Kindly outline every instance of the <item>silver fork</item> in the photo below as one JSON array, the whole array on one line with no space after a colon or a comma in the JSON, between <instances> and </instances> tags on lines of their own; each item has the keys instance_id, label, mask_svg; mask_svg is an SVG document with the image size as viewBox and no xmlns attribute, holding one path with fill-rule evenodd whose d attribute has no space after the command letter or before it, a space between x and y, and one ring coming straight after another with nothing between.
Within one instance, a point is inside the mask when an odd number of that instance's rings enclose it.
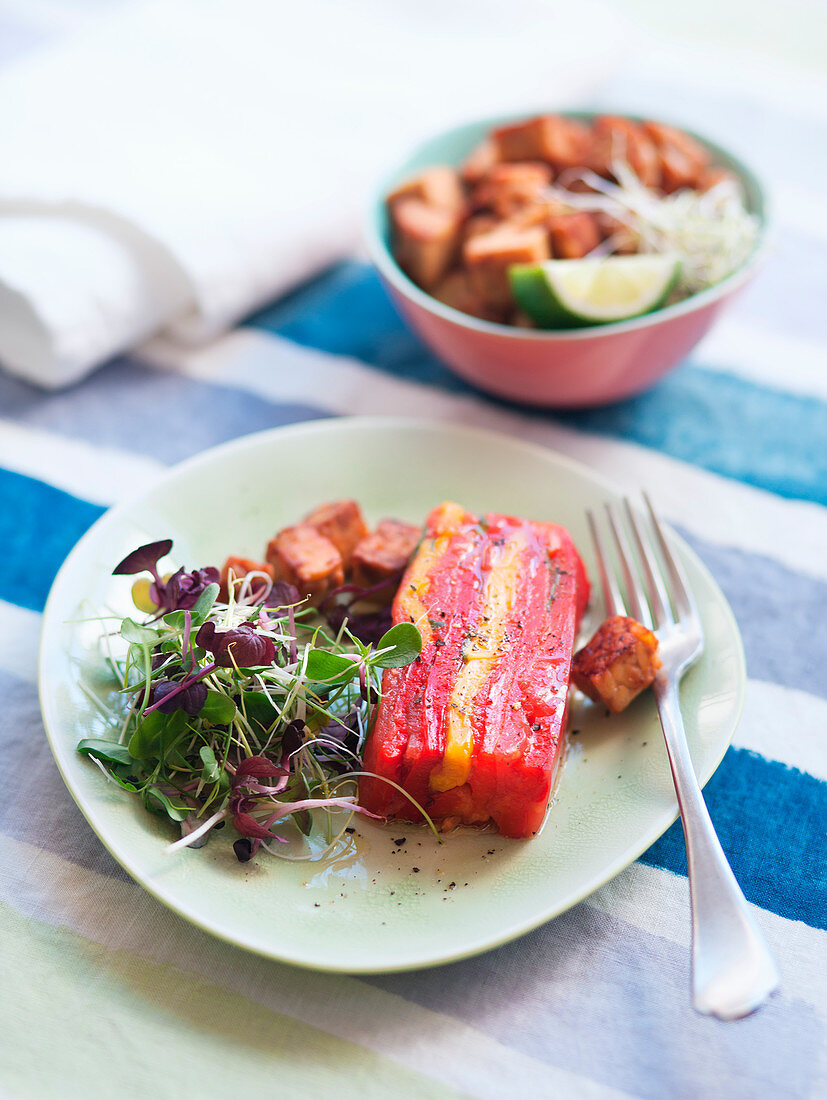
<instances>
[{"instance_id":1,"label":"silver fork","mask_svg":"<svg viewBox=\"0 0 827 1100\"><path fill-rule=\"evenodd\" d=\"M737 1019L757 1009L779 985L777 967L720 846L693 768L680 709L679 682L704 649L703 631L695 602L679 561L673 556L648 496L644 496L665 572L628 500L623 501L640 568L636 566L624 526L613 505L606 504L608 523L615 546L626 593L625 604L592 512L587 512L607 615L629 615L656 631L662 664L653 686L678 801L686 845L692 917L692 997L696 1011L724 1019Z\"/></svg>"}]
</instances>

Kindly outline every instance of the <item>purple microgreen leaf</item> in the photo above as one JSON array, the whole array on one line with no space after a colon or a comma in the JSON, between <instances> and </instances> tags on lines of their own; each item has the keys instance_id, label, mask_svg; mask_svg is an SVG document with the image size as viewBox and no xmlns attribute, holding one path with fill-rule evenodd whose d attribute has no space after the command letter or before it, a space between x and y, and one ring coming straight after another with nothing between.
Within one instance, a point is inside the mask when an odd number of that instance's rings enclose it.
<instances>
[{"instance_id":1,"label":"purple microgreen leaf","mask_svg":"<svg viewBox=\"0 0 827 1100\"><path fill-rule=\"evenodd\" d=\"M259 823L251 814L244 812L236 812L233 816L233 823L237 831L246 837L250 837L261 840L264 839L268 840L273 838L272 832Z\"/></svg>"},{"instance_id":2,"label":"purple microgreen leaf","mask_svg":"<svg viewBox=\"0 0 827 1100\"><path fill-rule=\"evenodd\" d=\"M212 566L187 572L180 571L170 580L176 582L170 598L174 598L174 606L178 609L193 609L209 587L219 582L219 571Z\"/></svg>"},{"instance_id":3,"label":"purple microgreen leaf","mask_svg":"<svg viewBox=\"0 0 827 1100\"><path fill-rule=\"evenodd\" d=\"M181 709L191 717L197 716L201 711L206 701L208 692L206 685L199 681L192 680L188 683L180 683L170 680L160 680L153 685L151 695L151 705L167 715Z\"/></svg>"},{"instance_id":4,"label":"purple microgreen leaf","mask_svg":"<svg viewBox=\"0 0 827 1100\"><path fill-rule=\"evenodd\" d=\"M113 575L131 575L147 571L157 578L157 562L169 553L173 544L172 539L165 539L141 546L126 556L113 570Z\"/></svg>"},{"instance_id":5,"label":"purple microgreen leaf","mask_svg":"<svg viewBox=\"0 0 827 1100\"><path fill-rule=\"evenodd\" d=\"M174 689L171 689L163 693L159 699L153 701L143 712L144 718L159 709L162 703L166 704L172 697L189 690L192 685L196 684L204 677L214 671L217 666L215 663L210 663L199 670L197 674L181 682L174 685ZM205 698L201 702L199 708L204 705Z\"/></svg>"},{"instance_id":6,"label":"purple microgreen leaf","mask_svg":"<svg viewBox=\"0 0 827 1100\"><path fill-rule=\"evenodd\" d=\"M282 750L285 756L290 756L301 748L304 740L305 723L301 720L297 719L288 723L283 732L282 737Z\"/></svg>"},{"instance_id":7,"label":"purple microgreen leaf","mask_svg":"<svg viewBox=\"0 0 827 1100\"><path fill-rule=\"evenodd\" d=\"M264 607L279 608L284 608L293 606L301 602L301 596L298 589L293 585L287 582L279 580L273 583L269 592L263 603Z\"/></svg>"},{"instance_id":8,"label":"purple microgreen leaf","mask_svg":"<svg viewBox=\"0 0 827 1100\"><path fill-rule=\"evenodd\" d=\"M256 779L279 777L285 775L285 769L262 756L250 756L241 761L232 780L233 786L238 786L248 777Z\"/></svg>"},{"instance_id":9,"label":"purple microgreen leaf","mask_svg":"<svg viewBox=\"0 0 827 1100\"><path fill-rule=\"evenodd\" d=\"M271 639L257 632L254 623L243 623L237 627L223 632L217 630L213 622L209 621L201 626L196 636L196 643L212 653L217 666L229 668L236 666L245 668L262 667L272 664L275 658L275 647Z\"/></svg>"}]
</instances>

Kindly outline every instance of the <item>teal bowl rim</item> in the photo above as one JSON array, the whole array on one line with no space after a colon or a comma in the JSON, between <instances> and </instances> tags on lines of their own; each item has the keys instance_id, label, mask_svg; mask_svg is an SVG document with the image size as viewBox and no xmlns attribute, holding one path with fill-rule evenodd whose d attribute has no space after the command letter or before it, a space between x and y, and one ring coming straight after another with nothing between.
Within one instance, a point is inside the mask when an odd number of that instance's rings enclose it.
<instances>
[{"instance_id":1,"label":"teal bowl rim","mask_svg":"<svg viewBox=\"0 0 827 1100\"><path fill-rule=\"evenodd\" d=\"M722 280L682 301L628 320L561 330L528 329L475 318L440 302L417 286L399 267L390 249L385 196L416 169L411 162L420 161L420 166L446 162L428 158L428 150L443 143L474 137L468 142L469 150L492 128L548 112L548 107L533 111L525 111L462 123L419 142L396 168L385 173L370 198L366 218L365 237L370 257L382 276L401 294L426 310L461 327L502 337L553 342L588 339L645 328L697 311L729 295L747 282L763 257L767 245L768 205L766 190L750 167L718 144L679 123L658 119L683 131L709 149L720 163L734 171L745 188L748 210L759 219L758 236L752 252L740 266ZM567 118L590 121L606 111L555 111ZM612 111L634 121L644 121L644 116Z\"/></svg>"}]
</instances>

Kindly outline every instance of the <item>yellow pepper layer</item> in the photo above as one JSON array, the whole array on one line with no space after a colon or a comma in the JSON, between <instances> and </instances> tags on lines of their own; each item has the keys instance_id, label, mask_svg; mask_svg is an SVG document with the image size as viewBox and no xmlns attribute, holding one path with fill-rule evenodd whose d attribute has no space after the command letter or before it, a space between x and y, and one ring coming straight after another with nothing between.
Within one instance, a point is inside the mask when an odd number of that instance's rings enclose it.
<instances>
[{"instance_id":1,"label":"yellow pepper layer","mask_svg":"<svg viewBox=\"0 0 827 1100\"><path fill-rule=\"evenodd\" d=\"M477 637L467 642L463 650L463 665L456 679L448 709L445 750L442 762L432 771L429 782L433 791L445 791L465 783L469 775L473 745L473 703L478 692L483 688L497 661L502 656L509 615L513 610L519 582L521 558L527 544L525 531L517 531L504 544L493 562L485 585L481 618Z\"/></svg>"},{"instance_id":2,"label":"yellow pepper layer","mask_svg":"<svg viewBox=\"0 0 827 1100\"><path fill-rule=\"evenodd\" d=\"M409 620L415 623L421 633L424 649L432 639L432 630L428 620L428 610L424 602L431 576L439 559L447 548L451 540L466 523L466 513L461 506L452 502L446 502L441 505L434 531L433 537L423 540L410 567L398 596L395 611L395 621Z\"/></svg>"}]
</instances>

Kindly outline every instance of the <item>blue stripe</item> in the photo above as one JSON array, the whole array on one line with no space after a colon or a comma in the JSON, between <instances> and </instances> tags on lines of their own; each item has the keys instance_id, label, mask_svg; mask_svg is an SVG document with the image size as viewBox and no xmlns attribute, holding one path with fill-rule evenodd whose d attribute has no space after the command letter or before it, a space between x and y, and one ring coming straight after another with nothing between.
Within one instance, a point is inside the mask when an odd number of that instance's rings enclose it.
<instances>
[{"instance_id":1,"label":"blue stripe","mask_svg":"<svg viewBox=\"0 0 827 1100\"><path fill-rule=\"evenodd\" d=\"M32 478L0 468L0 545L3 549L3 566L0 570L0 599L37 611L42 610L52 582L64 559L81 536L102 513L104 509Z\"/></svg>"},{"instance_id":2,"label":"blue stripe","mask_svg":"<svg viewBox=\"0 0 827 1100\"><path fill-rule=\"evenodd\" d=\"M743 749L730 749L705 789L707 805L723 847L746 897L757 905L818 928L827 929L827 783L802 772ZM676 823L642 856L643 862L686 875L685 847L680 823ZM779 738L792 732L780 727Z\"/></svg>"},{"instance_id":3,"label":"blue stripe","mask_svg":"<svg viewBox=\"0 0 827 1100\"><path fill-rule=\"evenodd\" d=\"M113 361L81 383L67 390L45 393L0 372L0 409L6 419L94 444L148 455L156 460L173 464L206 448L260 430L327 416L320 407L302 403L277 403L233 388L194 380L170 370L159 369L125 358Z\"/></svg>"},{"instance_id":4,"label":"blue stripe","mask_svg":"<svg viewBox=\"0 0 827 1100\"><path fill-rule=\"evenodd\" d=\"M643 395L604 408L553 414L536 410L525 410L528 415L552 419L579 429L641 444L711 471L790 498L827 504L827 403L767 388L724 373L684 365ZM406 327L396 313L371 267L349 262L332 269L250 320L250 324L326 352L351 356L393 375L460 393L477 392L442 366Z\"/></svg>"}]
</instances>

